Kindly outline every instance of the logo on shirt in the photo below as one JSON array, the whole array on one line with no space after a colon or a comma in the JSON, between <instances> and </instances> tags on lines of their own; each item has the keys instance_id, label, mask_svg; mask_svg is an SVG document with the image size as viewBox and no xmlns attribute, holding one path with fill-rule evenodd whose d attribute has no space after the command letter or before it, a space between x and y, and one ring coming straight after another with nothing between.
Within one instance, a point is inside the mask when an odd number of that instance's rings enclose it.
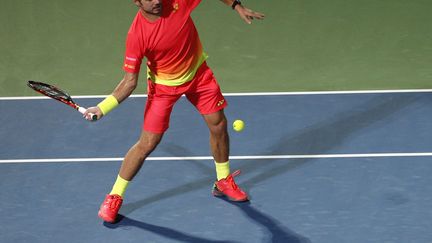
<instances>
[{"instance_id":1,"label":"logo on shirt","mask_svg":"<svg viewBox=\"0 0 432 243\"><path fill-rule=\"evenodd\" d=\"M133 61L137 61L137 59L135 58L126 56L126 60Z\"/></svg>"},{"instance_id":2,"label":"logo on shirt","mask_svg":"<svg viewBox=\"0 0 432 243\"><path fill-rule=\"evenodd\" d=\"M134 65L124 64L124 67L127 68L131 69L135 69L135 66Z\"/></svg>"},{"instance_id":3,"label":"logo on shirt","mask_svg":"<svg viewBox=\"0 0 432 243\"><path fill-rule=\"evenodd\" d=\"M218 100L217 105L218 107L224 104L225 100L224 99L219 101Z\"/></svg>"},{"instance_id":4,"label":"logo on shirt","mask_svg":"<svg viewBox=\"0 0 432 243\"><path fill-rule=\"evenodd\" d=\"M173 6L173 12L176 12L179 8L179 4L178 3L174 3Z\"/></svg>"}]
</instances>

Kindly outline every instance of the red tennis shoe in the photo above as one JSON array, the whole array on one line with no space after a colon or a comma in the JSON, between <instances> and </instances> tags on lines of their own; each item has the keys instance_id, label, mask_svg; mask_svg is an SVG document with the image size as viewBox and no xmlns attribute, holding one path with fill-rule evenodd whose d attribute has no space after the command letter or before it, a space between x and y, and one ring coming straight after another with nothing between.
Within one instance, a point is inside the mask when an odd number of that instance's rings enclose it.
<instances>
[{"instance_id":1,"label":"red tennis shoe","mask_svg":"<svg viewBox=\"0 0 432 243\"><path fill-rule=\"evenodd\" d=\"M116 194L114 195L107 195L105 199L101 205L98 214L98 216L106 222L110 223L114 223L116 220L118 213L123 201L122 197Z\"/></svg>"},{"instance_id":2,"label":"red tennis shoe","mask_svg":"<svg viewBox=\"0 0 432 243\"><path fill-rule=\"evenodd\" d=\"M212 193L215 196L219 197L226 196L230 201L234 201L239 202L248 201L248 195L238 187L233 178L234 177L240 174L240 170L237 170L224 179L215 182L214 185Z\"/></svg>"}]
</instances>

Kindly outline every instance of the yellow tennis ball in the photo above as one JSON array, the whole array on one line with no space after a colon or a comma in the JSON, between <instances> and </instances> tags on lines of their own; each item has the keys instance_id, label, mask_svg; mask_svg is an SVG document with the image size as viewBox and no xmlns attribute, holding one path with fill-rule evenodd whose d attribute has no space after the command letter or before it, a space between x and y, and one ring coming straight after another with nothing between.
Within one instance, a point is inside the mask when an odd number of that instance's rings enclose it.
<instances>
[{"instance_id":1,"label":"yellow tennis ball","mask_svg":"<svg viewBox=\"0 0 432 243\"><path fill-rule=\"evenodd\" d=\"M243 130L245 126L245 123L241 120L235 120L233 123L233 129L237 132L239 132Z\"/></svg>"}]
</instances>

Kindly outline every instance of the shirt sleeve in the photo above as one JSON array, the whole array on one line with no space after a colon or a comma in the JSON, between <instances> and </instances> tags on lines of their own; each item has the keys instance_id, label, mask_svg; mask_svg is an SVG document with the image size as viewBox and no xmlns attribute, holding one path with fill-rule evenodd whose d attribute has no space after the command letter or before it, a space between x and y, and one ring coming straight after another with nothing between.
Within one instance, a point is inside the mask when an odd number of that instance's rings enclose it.
<instances>
[{"instance_id":1,"label":"shirt sleeve","mask_svg":"<svg viewBox=\"0 0 432 243\"><path fill-rule=\"evenodd\" d=\"M143 53L142 43L143 43L137 35L132 32L129 32L127 36L126 44L126 48L124 61L123 70L127 72L134 73L139 73L143 57L144 57Z\"/></svg>"}]
</instances>

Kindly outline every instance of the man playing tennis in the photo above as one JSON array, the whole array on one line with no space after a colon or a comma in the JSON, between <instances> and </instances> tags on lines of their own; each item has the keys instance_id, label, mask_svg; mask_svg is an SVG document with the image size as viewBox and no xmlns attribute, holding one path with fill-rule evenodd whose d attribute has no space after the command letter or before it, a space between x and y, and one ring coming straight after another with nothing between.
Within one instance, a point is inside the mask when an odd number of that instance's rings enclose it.
<instances>
[{"instance_id":1,"label":"man playing tennis","mask_svg":"<svg viewBox=\"0 0 432 243\"><path fill-rule=\"evenodd\" d=\"M140 8L128 32L126 43L126 50L123 68L125 72L124 77L110 95L95 107L90 107L84 115L90 121L90 113L96 114L99 119L108 113L129 96L137 86L138 76L143 58L147 57L148 97L144 114L144 121L142 133L136 144L132 146L125 156L112 190L106 197L100 208L98 215L106 222L115 222L119 210L123 201L123 196L128 184L138 172L145 160L161 141L164 133L168 128L171 111L176 101L183 95L193 104L203 117L210 131L210 145L216 168L217 179L214 184L212 195L219 196L224 196L233 201L248 201L248 195L237 186L233 178L239 171L230 174L229 161L229 139L227 129L227 120L223 111L227 103L211 70L206 63L207 56L204 52L196 29L190 15L193 10L198 6L201 0L134 0L135 5ZM250 24L253 19L263 19L264 15L253 11L241 5L239 0L220 0L234 9L245 22Z\"/></svg>"}]
</instances>

